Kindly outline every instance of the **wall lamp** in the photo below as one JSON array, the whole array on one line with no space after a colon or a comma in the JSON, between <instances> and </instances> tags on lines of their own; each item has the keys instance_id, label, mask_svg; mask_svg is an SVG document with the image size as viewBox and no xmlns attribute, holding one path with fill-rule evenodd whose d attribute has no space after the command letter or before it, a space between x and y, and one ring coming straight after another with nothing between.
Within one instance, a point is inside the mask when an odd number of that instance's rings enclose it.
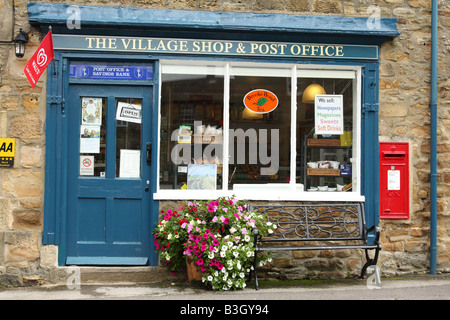
<instances>
[{"instance_id":1,"label":"wall lamp","mask_svg":"<svg viewBox=\"0 0 450 320\"><path fill-rule=\"evenodd\" d=\"M25 52L25 45L28 41L28 36L25 32L20 29L19 33L14 40L15 46L15 51L16 57L21 58L24 56Z\"/></svg>"}]
</instances>

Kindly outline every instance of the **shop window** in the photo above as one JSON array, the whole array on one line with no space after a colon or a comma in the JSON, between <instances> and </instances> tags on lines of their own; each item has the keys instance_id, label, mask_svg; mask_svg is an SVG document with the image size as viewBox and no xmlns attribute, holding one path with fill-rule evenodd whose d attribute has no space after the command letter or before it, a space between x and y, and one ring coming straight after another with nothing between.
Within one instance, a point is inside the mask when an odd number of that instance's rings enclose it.
<instances>
[{"instance_id":1,"label":"shop window","mask_svg":"<svg viewBox=\"0 0 450 320\"><path fill-rule=\"evenodd\" d=\"M359 176L360 146L360 105L361 93L358 67L336 67L277 64L193 62L185 63L171 61L162 63L160 136L159 187L156 197L161 196L164 190L180 190L169 195L196 197L232 194L258 199L265 192L278 199L314 199L323 198L325 191L329 198L350 199L351 195L360 196ZM189 195L189 190L217 190L217 194L204 192Z\"/></svg>"},{"instance_id":2,"label":"shop window","mask_svg":"<svg viewBox=\"0 0 450 320\"><path fill-rule=\"evenodd\" d=\"M218 190L222 189L223 175L223 116L224 94L224 68L219 66L200 66L170 65L163 67L161 103L160 152L160 189L167 189Z\"/></svg>"},{"instance_id":3,"label":"shop window","mask_svg":"<svg viewBox=\"0 0 450 320\"><path fill-rule=\"evenodd\" d=\"M228 189L233 190L253 190L257 188L265 188L267 184L278 184L285 184L286 189L290 179L290 127L291 115L291 69L231 67L230 72L229 133L229 166Z\"/></svg>"},{"instance_id":4,"label":"shop window","mask_svg":"<svg viewBox=\"0 0 450 320\"><path fill-rule=\"evenodd\" d=\"M355 72L309 71L298 71L298 89L297 128L298 132L297 147L297 183L303 184L305 191L312 192L322 191L329 192L347 192L357 190L357 165L353 145L357 146L359 139L358 135L353 135L355 114L354 101L355 90L354 82ZM315 100L316 94L320 97L320 101Z\"/></svg>"}]
</instances>

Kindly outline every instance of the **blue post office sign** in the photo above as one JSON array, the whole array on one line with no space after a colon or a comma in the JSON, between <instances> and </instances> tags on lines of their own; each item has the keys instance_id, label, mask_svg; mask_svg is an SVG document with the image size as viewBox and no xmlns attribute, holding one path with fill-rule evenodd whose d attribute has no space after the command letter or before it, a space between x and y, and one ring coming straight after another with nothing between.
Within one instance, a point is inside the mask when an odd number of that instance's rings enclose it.
<instances>
[{"instance_id":1,"label":"blue post office sign","mask_svg":"<svg viewBox=\"0 0 450 320\"><path fill-rule=\"evenodd\" d=\"M152 80L153 76L153 70L152 66L126 65L115 65L93 64L70 64L70 73L69 77L75 79L81 79L126 80Z\"/></svg>"}]
</instances>

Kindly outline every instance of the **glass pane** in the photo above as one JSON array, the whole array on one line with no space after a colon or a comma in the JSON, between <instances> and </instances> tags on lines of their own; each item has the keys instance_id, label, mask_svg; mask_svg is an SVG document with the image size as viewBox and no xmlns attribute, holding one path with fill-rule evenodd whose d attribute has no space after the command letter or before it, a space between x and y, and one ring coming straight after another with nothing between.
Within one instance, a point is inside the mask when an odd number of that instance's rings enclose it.
<instances>
[{"instance_id":1,"label":"glass pane","mask_svg":"<svg viewBox=\"0 0 450 320\"><path fill-rule=\"evenodd\" d=\"M80 137L80 176L86 176L105 177L106 133L106 98L92 97L82 97L81 102L81 114Z\"/></svg>"},{"instance_id":2,"label":"glass pane","mask_svg":"<svg viewBox=\"0 0 450 320\"><path fill-rule=\"evenodd\" d=\"M117 98L116 101L116 177L127 178L136 178L140 177L141 151L141 125L142 99L124 98Z\"/></svg>"},{"instance_id":3,"label":"glass pane","mask_svg":"<svg viewBox=\"0 0 450 320\"><path fill-rule=\"evenodd\" d=\"M291 86L290 69L281 70L237 68L231 71L232 76L230 80L230 151L229 174L229 188L235 190L254 190L254 184L266 184L266 188L274 188L276 184L289 184L290 172L290 132L291 110Z\"/></svg>"},{"instance_id":4,"label":"glass pane","mask_svg":"<svg viewBox=\"0 0 450 320\"><path fill-rule=\"evenodd\" d=\"M325 191L329 192L340 191L352 191L352 170L353 116L354 111L353 104L353 79L324 78L298 78L298 87L297 129L299 133L297 141L297 183L303 183L306 192ZM322 134L316 134L315 129L315 111L316 107L314 99L316 94L337 95L338 100L333 100L329 106L317 111L318 125L324 126ZM334 127L342 128L343 134L324 134L325 131ZM330 111L332 107L337 107L343 115L343 120L339 120L334 111ZM342 109L336 104L342 94Z\"/></svg>"},{"instance_id":5,"label":"glass pane","mask_svg":"<svg viewBox=\"0 0 450 320\"><path fill-rule=\"evenodd\" d=\"M160 163L160 189L204 189L213 190L222 188L223 143L222 138L223 116L223 96L224 90L223 67L193 66L184 70L182 65L174 70L174 66L167 66L163 68L162 87Z\"/></svg>"}]
</instances>

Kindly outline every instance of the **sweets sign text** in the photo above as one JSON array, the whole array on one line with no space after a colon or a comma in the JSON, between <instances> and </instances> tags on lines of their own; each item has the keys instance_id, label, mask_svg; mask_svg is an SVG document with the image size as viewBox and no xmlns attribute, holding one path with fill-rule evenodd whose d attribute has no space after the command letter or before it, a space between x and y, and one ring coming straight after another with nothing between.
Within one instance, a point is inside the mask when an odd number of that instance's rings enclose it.
<instances>
[{"instance_id":1,"label":"sweets sign text","mask_svg":"<svg viewBox=\"0 0 450 320\"><path fill-rule=\"evenodd\" d=\"M314 44L302 43L293 43L250 41L210 40L132 37L97 36L75 35L53 35L54 49L102 51L135 52L170 54L226 55L242 56L269 57L285 57L290 58L294 57L323 58L356 59L378 59L378 46L362 45Z\"/></svg>"}]
</instances>

